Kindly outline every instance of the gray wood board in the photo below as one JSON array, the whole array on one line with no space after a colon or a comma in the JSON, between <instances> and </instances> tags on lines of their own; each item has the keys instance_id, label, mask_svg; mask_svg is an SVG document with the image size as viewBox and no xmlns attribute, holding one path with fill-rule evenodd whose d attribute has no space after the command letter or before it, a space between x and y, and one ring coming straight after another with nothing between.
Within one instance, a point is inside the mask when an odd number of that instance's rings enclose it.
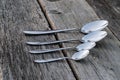
<instances>
[{"instance_id":1,"label":"gray wood board","mask_svg":"<svg viewBox=\"0 0 120 80\"><path fill-rule=\"evenodd\" d=\"M120 41L120 0L87 0L88 2L93 8L97 14L101 19L105 19L104 18L108 20L110 25L108 26L109 28Z\"/></svg>"},{"instance_id":2,"label":"gray wood board","mask_svg":"<svg viewBox=\"0 0 120 80\"><path fill-rule=\"evenodd\" d=\"M49 29L49 26L36 0L16 0L18 1L12 0L0 0L0 53L2 70L3 76L3 80L75 80L74 76L67 62L65 61L54 62L52 63L38 64L34 63L33 60L38 59L45 59L52 58L63 57L63 56L62 52L57 52L45 54L37 55L30 54L28 51L31 50L39 49L43 50L44 49L48 49L59 48L59 46L57 45L40 46L36 47L32 46L29 46L24 43L27 41L40 41L42 42L47 41L51 41L56 40L54 36L53 35L39 36L25 36L23 33L24 30L45 30Z\"/></svg>"},{"instance_id":3,"label":"gray wood board","mask_svg":"<svg viewBox=\"0 0 120 80\"><path fill-rule=\"evenodd\" d=\"M1 67L1 63L0 65L0 80L3 80L2 70Z\"/></svg>"},{"instance_id":4,"label":"gray wood board","mask_svg":"<svg viewBox=\"0 0 120 80\"><path fill-rule=\"evenodd\" d=\"M110 30L108 28L104 29L108 32L108 36L104 39L102 41L98 42L96 47L90 51L90 55L88 57L81 61L76 62L71 60L69 60L70 65L71 63L71 67L73 70L74 74L76 74L76 78L79 80L119 80L120 76L119 77L120 71L120 53L119 55L120 50L119 45L120 47L120 43ZM85 24L91 21L99 19L95 12L94 11L85 0L39 0L40 3L53 29L57 29L72 28L80 28ZM82 36L85 36L81 33L77 32L71 32L67 33L60 33L57 35L59 40L70 39L72 38L77 39L81 39ZM76 46L81 43L79 42L74 42L70 43L66 43L62 45L64 47L69 46ZM64 50L64 55L68 56L72 56L72 53L73 55L75 51L71 50L66 50L65 52Z\"/></svg>"}]
</instances>

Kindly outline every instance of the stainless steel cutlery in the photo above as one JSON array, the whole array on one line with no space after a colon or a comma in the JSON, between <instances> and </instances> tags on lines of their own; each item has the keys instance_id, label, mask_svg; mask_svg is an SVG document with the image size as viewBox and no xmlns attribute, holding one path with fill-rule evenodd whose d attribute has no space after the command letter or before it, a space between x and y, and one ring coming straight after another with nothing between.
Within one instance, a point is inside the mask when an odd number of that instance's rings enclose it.
<instances>
[{"instance_id":1,"label":"stainless steel cutlery","mask_svg":"<svg viewBox=\"0 0 120 80\"><path fill-rule=\"evenodd\" d=\"M107 25L108 27L108 21L106 20L99 20L95 21L88 23L85 25L80 29L74 28L68 29L56 30L40 31L23 31L25 34L30 35L40 35L51 34L64 32L71 31L78 31L78 30L83 33L87 33L86 35L81 38L83 39L74 39L62 40L50 42L26 42L28 45L34 45L32 46L41 45L47 45L60 43L74 41L80 41L83 43L78 45L79 46L71 47L60 48L54 49L38 50L30 50L29 52L32 54L40 54L52 52L57 51L69 49L74 49L79 52L76 52L75 55L74 53L72 57L65 57L53 59L43 60L34 60L34 62L38 63L42 63L56 61L64 59L80 60L84 58L89 54L89 50L93 48L94 46L95 48L96 42L97 42L101 40L107 36L107 32L105 31L100 31L103 30Z\"/></svg>"}]
</instances>

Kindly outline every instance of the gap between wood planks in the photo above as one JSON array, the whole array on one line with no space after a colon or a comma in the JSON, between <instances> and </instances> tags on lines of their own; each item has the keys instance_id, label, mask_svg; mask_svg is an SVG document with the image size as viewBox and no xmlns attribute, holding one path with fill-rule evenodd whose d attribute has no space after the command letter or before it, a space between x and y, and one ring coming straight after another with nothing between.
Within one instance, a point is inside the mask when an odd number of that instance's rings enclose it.
<instances>
[{"instance_id":1,"label":"gap between wood planks","mask_svg":"<svg viewBox=\"0 0 120 80\"><path fill-rule=\"evenodd\" d=\"M37 0L38 3L41 9L41 10L43 13L46 19L51 30L57 29L56 28L56 27L46 12L46 9L44 8L44 4L41 4L43 3L39 1L41 0ZM73 74L76 79L76 80L80 80L79 79L76 72L73 67L72 63L68 60L66 60L69 66L70 67ZM66 57L67 55L66 54L66 50L62 50L63 55ZM56 40L60 40L57 34L54 34ZM63 48L64 47L62 43L58 45L60 46L58 47Z\"/></svg>"}]
</instances>

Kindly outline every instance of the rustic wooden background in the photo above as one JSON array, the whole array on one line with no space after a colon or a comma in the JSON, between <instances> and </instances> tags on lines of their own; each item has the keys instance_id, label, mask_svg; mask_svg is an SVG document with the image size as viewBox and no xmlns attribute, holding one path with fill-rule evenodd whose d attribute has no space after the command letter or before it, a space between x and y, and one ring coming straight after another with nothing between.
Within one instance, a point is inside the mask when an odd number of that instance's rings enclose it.
<instances>
[{"instance_id":1,"label":"rustic wooden background","mask_svg":"<svg viewBox=\"0 0 120 80\"><path fill-rule=\"evenodd\" d=\"M0 0L0 79L3 80L120 80L120 27L119 29L120 23L120 0ZM41 64L37 64L33 62L33 60L38 59L44 59L61 57L66 56L72 56L72 53L73 55L75 51L71 50L67 50L55 52L47 54L37 55L33 55L28 52L30 50L39 49L43 50L44 49L50 49L70 46L75 46L81 42L79 42L65 43L61 44L42 46L29 46L24 43L27 41L42 41L40 42L51 41L69 39L79 39L84 35L78 32L61 33L52 35L30 36L25 36L23 33L24 30L49 30L53 29L76 28L80 28L85 24L87 23L99 19L105 19L109 21L109 26L105 29L108 33L107 37L101 41L97 43L97 45L94 49L90 50L90 55L86 58L84 60L75 62L75 61L70 60L66 60L49 63Z\"/></svg>"}]
</instances>

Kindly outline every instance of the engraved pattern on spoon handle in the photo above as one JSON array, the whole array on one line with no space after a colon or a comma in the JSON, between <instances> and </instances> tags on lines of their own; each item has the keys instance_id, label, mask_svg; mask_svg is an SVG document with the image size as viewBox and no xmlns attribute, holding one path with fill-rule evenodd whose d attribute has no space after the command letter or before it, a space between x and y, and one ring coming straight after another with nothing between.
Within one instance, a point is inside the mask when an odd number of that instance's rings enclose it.
<instances>
[{"instance_id":1,"label":"engraved pattern on spoon handle","mask_svg":"<svg viewBox=\"0 0 120 80\"><path fill-rule=\"evenodd\" d=\"M72 59L69 57L64 57L60 58L51 59L43 60L34 60L34 62L39 63L43 63L50 62L57 61L65 59Z\"/></svg>"}]
</instances>

